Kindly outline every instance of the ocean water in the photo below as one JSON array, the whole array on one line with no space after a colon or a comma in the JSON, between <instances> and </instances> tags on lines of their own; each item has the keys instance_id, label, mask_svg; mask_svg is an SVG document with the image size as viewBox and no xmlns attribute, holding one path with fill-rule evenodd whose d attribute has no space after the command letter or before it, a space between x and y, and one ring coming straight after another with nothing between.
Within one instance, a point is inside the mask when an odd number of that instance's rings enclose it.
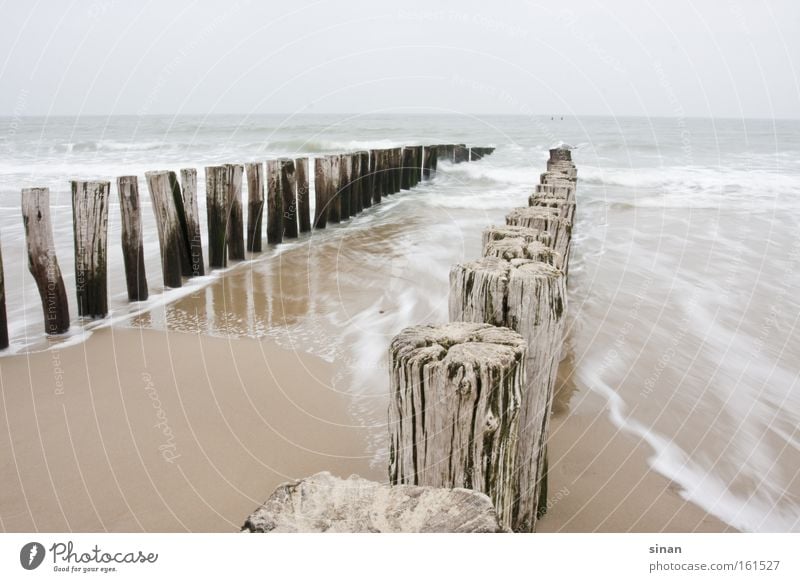
<instances>
[{"instance_id":1,"label":"ocean water","mask_svg":"<svg viewBox=\"0 0 800 582\"><path fill-rule=\"evenodd\" d=\"M119 241L119 213L114 185L109 216L109 284L111 316L102 322L75 322L66 343L80 342L100 325L134 325L216 335L262 337L342 363L336 387L352 399L355 422L375 427L374 453L379 460L385 440L386 372L382 365L389 338L404 326L447 319L447 273L451 263L480 256L480 230L502 222L509 208L526 205L553 142L570 143L579 174L578 203L569 286L568 368L560 399L575 410L599 400L614 424L651 447L650 466L672 480L682 495L733 526L750 531L800 531L800 332L800 236L800 121L746 120L423 116L314 116L9 118L0 119L0 226L12 347L6 354L43 348L41 307L26 262L20 206L21 187L50 187L57 252L68 290L74 289L69 181L139 174L145 226L145 255L152 299L142 304L127 304ZM161 283L157 237L143 173L148 170L197 167L201 217L205 218L203 166L409 144L461 142L498 148L483 161L453 166L443 162L435 179L394 197L345 224L270 250L244 263L165 292Z\"/></svg>"}]
</instances>

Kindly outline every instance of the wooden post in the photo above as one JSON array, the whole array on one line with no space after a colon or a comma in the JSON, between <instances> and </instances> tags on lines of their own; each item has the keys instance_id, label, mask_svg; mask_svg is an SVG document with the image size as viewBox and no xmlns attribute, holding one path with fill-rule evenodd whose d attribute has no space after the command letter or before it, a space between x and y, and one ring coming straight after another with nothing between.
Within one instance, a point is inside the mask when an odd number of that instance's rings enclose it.
<instances>
[{"instance_id":1,"label":"wooden post","mask_svg":"<svg viewBox=\"0 0 800 582\"><path fill-rule=\"evenodd\" d=\"M330 189L328 196L328 221L332 223L340 223L343 217L342 212L341 187L341 155L329 155Z\"/></svg>"},{"instance_id":2,"label":"wooden post","mask_svg":"<svg viewBox=\"0 0 800 582\"><path fill-rule=\"evenodd\" d=\"M206 187L209 269L226 268L228 259L227 238L230 184L232 177L232 168L228 166L213 166L205 168Z\"/></svg>"},{"instance_id":3,"label":"wooden post","mask_svg":"<svg viewBox=\"0 0 800 582\"><path fill-rule=\"evenodd\" d=\"M145 172L147 183L156 220L161 251L163 280L166 287L178 288L182 286L181 276L192 276L192 265L181 192L175 172L169 171Z\"/></svg>"},{"instance_id":4,"label":"wooden post","mask_svg":"<svg viewBox=\"0 0 800 582\"><path fill-rule=\"evenodd\" d=\"M358 154L360 159L359 163L360 167L359 177L361 198L361 206L362 210L371 207L373 196L373 183L370 162L370 151L360 151Z\"/></svg>"},{"instance_id":5,"label":"wooden post","mask_svg":"<svg viewBox=\"0 0 800 582\"><path fill-rule=\"evenodd\" d=\"M390 195L400 192L402 188L403 162L403 148L393 148L390 153L391 157L391 166L392 170L391 175L391 186L389 190Z\"/></svg>"},{"instance_id":6,"label":"wooden post","mask_svg":"<svg viewBox=\"0 0 800 582\"><path fill-rule=\"evenodd\" d=\"M402 149L401 181L401 189L409 190L412 186L412 178L414 159L414 148L407 146Z\"/></svg>"},{"instance_id":7,"label":"wooden post","mask_svg":"<svg viewBox=\"0 0 800 582\"><path fill-rule=\"evenodd\" d=\"M226 237L227 235L228 256L229 260L245 260L244 226L243 222L242 183L244 169L242 165L234 164L228 164L230 180L228 195L228 223Z\"/></svg>"},{"instance_id":8,"label":"wooden post","mask_svg":"<svg viewBox=\"0 0 800 582\"><path fill-rule=\"evenodd\" d=\"M347 180L346 195L348 199L349 213L350 217L356 216L359 212L358 207L358 203L356 199L356 195L357 161L354 153L344 155L344 163L347 170Z\"/></svg>"},{"instance_id":9,"label":"wooden post","mask_svg":"<svg viewBox=\"0 0 800 582\"><path fill-rule=\"evenodd\" d=\"M282 160L268 160L266 165L267 177L267 242L270 244L280 244L283 240L284 225L283 220L282 167Z\"/></svg>"},{"instance_id":10,"label":"wooden post","mask_svg":"<svg viewBox=\"0 0 800 582\"><path fill-rule=\"evenodd\" d=\"M561 217L559 209L542 207L524 207L513 209L506 217L506 223L510 225L527 227L548 232L552 238L551 247L563 257L565 268L568 262L571 236L572 224L568 219Z\"/></svg>"},{"instance_id":11,"label":"wooden post","mask_svg":"<svg viewBox=\"0 0 800 582\"><path fill-rule=\"evenodd\" d=\"M314 161L315 177L314 183L315 191L315 209L314 228L319 229L323 229L326 227L328 210L330 186L330 163L328 157L315 157Z\"/></svg>"},{"instance_id":12,"label":"wooden post","mask_svg":"<svg viewBox=\"0 0 800 582\"><path fill-rule=\"evenodd\" d=\"M117 178L117 184L120 204L121 220L121 240L128 296L129 301L145 301L149 295L145 269L141 215L137 176L122 176Z\"/></svg>"},{"instance_id":13,"label":"wooden post","mask_svg":"<svg viewBox=\"0 0 800 582\"><path fill-rule=\"evenodd\" d=\"M357 215L361 213L364 209L362 196L361 163L361 152L356 152L351 155L352 163L351 186L351 208L354 208L354 214Z\"/></svg>"},{"instance_id":14,"label":"wooden post","mask_svg":"<svg viewBox=\"0 0 800 582\"><path fill-rule=\"evenodd\" d=\"M262 162L254 162L245 164L248 193L248 216L247 239L247 251L253 253L262 251L262 228L264 205L264 167Z\"/></svg>"},{"instance_id":15,"label":"wooden post","mask_svg":"<svg viewBox=\"0 0 800 582\"><path fill-rule=\"evenodd\" d=\"M522 394L515 472L514 502L510 520L515 531L532 532L535 528L541 489L545 481L544 454L554 387L564 328L563 314L566 300L565 278L562 271L548 264L532 260L519 259L508 261L494 257L486 257L476 261L455 265L450 272L450 287L449 310L451 320L481 323L510 327L521 334L528 346L526 362L527 377Z\"/></svg>"},{"instance_id":16,"label":"wooden post","mask_svg":"<svg viewBox=\"0 0 800 582\"><path fill-rule=\"evenodd\" d=\"M395 191L395 178L394 161L395 149L384 149L380 151L380 156L379 167L381 171L382 192L382 196L387 196L393 194Z\"/></svg>"},{"instance_id":17,"label":"wooden post","mask_svg":"<svg viewBox=\"0 0 800 582\"><path fill-rule=\"evenodd\" d=\"M535 191L529 199L529 205L534 196L541 196L551 198L559 198L568 201L575 201L575 183L568 180L559 180L548 183L541 183L536 185Z\"/></svg>"},{"instance_id":18,"label":"wooden post","mask_svg":"<svg viewBox=\"0 0 800 582\"><path fill-rule=\"evenodd\" d=\"M180 170L181 178L182 207L185 214L186 236L189 245L190 263L190 276L203 276L205 272L202 245L201 229L197 197L197 170L193 168L186 168Z\"/></svg>"},{"instance_id":19,"label":"wooden post","mask_svg":"<svg viewBox=\"0 0 800 582\"><path fill-rule=\"evenodd\" d=\"M451 323L439 326L419 326L407 328L395 337L390 346L390 404L389 408L390 452L389 480L392 485L408 484L450 488L463 487L485 493L493 500L500 522L507 527L511 524L520 396L525 379L526 343L519 334L508 329L473 323Z\"/></svg>"},{"instance_id":20,"label":"wooden post","mask_svg":"<svg viewBox=\"0 0 800 582\"><path fill-rule=\"evenodd\" d=\"M9 345L9 341L6 306L3 265L2 256L2 252L0 248L0 350L6 349Z\"/></svg>"},{"instance_id":21,"label":"wooden post","mask_svg":"<svg viewBox=\"0 0 800 582\"><path fill-rule=\"evenodd\" d=\"M565 161L572 162L571 153L571 148L564 146L560 146L549 150L549 161L554 162Z\"/></svg>"},{"instance_id":22,"label":"wooden post","mask_svg":"<svg viewBox=\"0 0 800 582\"><path fill-rule=\"evenodd\" d=\"M280 162L281 168L281 189L283 212L283 238L298 238L298 232L296 182L294 160L285 158L281 158Z\"/></svg>"},{"instance_id":23,"label":"wooden post","mask_svg":"<svg viewBox=\"0 0 800 582\"><path fill-rule=\"evenodd\" d=\"M420 146L414 146L414 170L412 174L413 180L413 186L417 185L422 181L423 169L423 146L419 145Z\"/></svg>"},{"instance_id":24,"label":"wooden post","mask_svg":"<svg viewBox=\"0 0 800 582\"><path fill-rule=\"evenodd\" d=\"M80 317L101 318L106 316L108 311L107 292L107 237L109 182L96 181L71 181L73 220L75 278L78 313Z\"/></svg>"},{"instance_id":25,"label":"wooden post","mask_svg":"<svg viewBox=\"0 0 800 582\"><path fill-rule=\"evenodd\" d=\"M423 154L422 177L423 180L430 180L431 178L433 158L433 153L435 150L436 146L432 146L428 145L430 146L425 146Z\"/></svg>"},{"instance_id":26,"label":"wooden post","mask_svg":"<svg viewBox=\"0 0 800 582\"><path fill-rule=\"evenodd\" d=\"M339 176L339 193L338 197L340 202L341 220L347 220L352 214L350 204L351 200L350 193L351 161L351 157L347 154L342 154L338 156L340 161Z\"/></svg>"},{"instance_id":27,"label":"wooden post","mask_svg":"<svg viewBox=\"0 0 800 582\"><path fill-rule=\"evenodd\" d=\"M308 158L299 158L295 160L297 191L297 204L299 223L299 230L302 233L311 231L308 168Z\"/></svg>"},{"instance_id":28,"label":"wooden post","mask_svg":"<svg viewBox=\"0 0 800 582\"><path fill-rule=\"evenodd\" d=\"M549 232L526 227L514 226L506 226L498 227L494 226L483 231L482 236L483 257L493 256L510 260L514 258L523 258L532 259L531 252L536 251L543 257L550 257L539 259L562 268L562 258L556 251L552 250L553 239ZM540 252L540 244L551 250L552 256ZM530 250L529 245L534 245Z\"/></svg>"},{"instance_id":29,"label":"wooden post","mask_svg":"<svg viewBox=\"0 0 800 582\"><path fill-rule=\"evenodd\" d=\"M371 204L376 204L380 203L382 196L380 188L381 184L378 173L379 171L379 150L375 149L369 150L369 170L368 181L370 185L369 190L371 194Z\"/></svg>"},{"instance_id":30,"label":"wooden post","mask_svg":"<svg viewBox=\"0 0 800 582\"><path fill-rule=\"evenodd\" d=\"M469 150L465 144L458 144L454 146L453 155L453 162L457 164L458 163L469 161Z\"/></svg>"},{"instance_id":31,"label":"wooden post","mask_svg":"<svg viewBox=\"0 0 800 582\"><path fill-rule=\"evenodd\" d=\"M431 164L430 168L431 172L431 180L435 177L437 170L438 166L439 152L439 146L432 146L431 151Z\"/></svg>"},{"instance_id":32,"label":"wooden post","mask_svg":"<svg viewBox=\"0 0 800 582\"><path fill-rule=\"evenodd\" d=\"M574 220L576 205L575 201L557 197L550 197L546 195L540 195L534 194L529 199L529 206L533 207L552 208L558 210L558 216L565 218L572 223Z\"/></svg>"},{"instance_id":33,"label":"wooden post","mask_svg":"<svg viewBox=\"0 0 800 582\"><path fill-rule=\"evenodd\" d=\"M29 269L36 282L42 304L46 334L60 334L69 330L70 320L67 295L57 258L53 240L48 188L31 188L22 190L22 213L27 245Z\"/></svg>"}]
</instances>

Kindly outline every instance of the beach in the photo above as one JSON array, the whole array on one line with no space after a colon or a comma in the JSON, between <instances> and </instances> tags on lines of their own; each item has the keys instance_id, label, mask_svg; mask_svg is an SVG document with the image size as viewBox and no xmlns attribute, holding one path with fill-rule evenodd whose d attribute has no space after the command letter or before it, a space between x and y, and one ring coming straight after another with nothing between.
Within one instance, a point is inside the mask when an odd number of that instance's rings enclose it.
<instances>
[{"instance_id":1,"label":"beach","mask_svg":"<svg viewBox=\"0 0 800 582\"><path fill-rule=\"evenodd\" d=\"M385 482L387 470L366 451L371 427L359 426L347 409L347 397L331 387L336 368L319 358L276 346L271 340L213 338L187 333L112 328L97 332L83 344L2 361L4 493L0 507L3 531L216 532L237 531L247 515L268 497L278 484L325 470L344 477L354 474ZM537 531L727 531L728 527L691 504L684 502L664 479L646 468L646 447L618 433L598 409L596 416L555 417L551 442L551 507Z\"/></svg>"},{"instance_id":2,"label":"beach","mask_svg":"<svg viewBox=\"0 0 800 582\"><path fill-rule=\"evenodd\" d=\"M409 325L446 322L449 265L481 256L481 230L502 223L509 209L525 205L556 137L572 142L578 171L577 211L569 273L566 338L551 427L549 509L536 531L797 531L800 494L796 363L800 352L795 330L800 257L795 234L800 177L796 123L729 122L595 118L556 121L500 115L483 121L433 115L412 117L372 116L347 121L307 115L284 125L273 117L152 120L68 121L32 119L20 128L2 166L0 225L12 346L0 356L3 403L0 460L3 477L0 524L5 531L237 531L246 516L282 482L322 471L387 480L388 345L392 337ZM145 170L208 165L424 142L467 142L498 147L491 157L467 164L441 164L434 179L390 197L343 224L312 232L167 291L163 288L153 214L142 177ZM19 188L40 183L51 187L56 246L74 314L74 273L68 179L139 174L150 300L128 304L119 247L119 208L113 200L109 210L109 318L78 322L64 338L44 338L39 300L27 269L19 207ZM200 214L205 224L205 195L200 177Z\"/></svg>"}]
</instances>

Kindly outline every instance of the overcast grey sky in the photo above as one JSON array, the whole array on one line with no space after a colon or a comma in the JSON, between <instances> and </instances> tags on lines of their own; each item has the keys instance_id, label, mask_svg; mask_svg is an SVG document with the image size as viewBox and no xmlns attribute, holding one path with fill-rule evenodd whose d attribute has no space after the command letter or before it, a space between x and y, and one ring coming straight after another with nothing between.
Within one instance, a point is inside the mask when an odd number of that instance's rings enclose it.
<instances>
[{"instance_id":1,"label":"overcast grey sky","mask_svg":"<svg viewBox=\"0 0 800 582\"><path fill-rule=\"evenodd\" d=\"M800 0L785 0L553 1L370 1L242 0L185 2L101 0L11 0L0 7L0 115L234 113L417 111L425 112L516 113L800 118Z\"/></svg>"}]
</instances>

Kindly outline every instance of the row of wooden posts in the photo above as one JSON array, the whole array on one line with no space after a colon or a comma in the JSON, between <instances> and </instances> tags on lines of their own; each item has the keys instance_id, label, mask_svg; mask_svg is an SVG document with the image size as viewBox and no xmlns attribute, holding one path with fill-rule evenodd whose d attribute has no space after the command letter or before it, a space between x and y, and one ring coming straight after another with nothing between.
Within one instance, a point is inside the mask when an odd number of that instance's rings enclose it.
<instances>
[{"instance_id":1,"label":"row of wooden posts","mask_svg":"<svg viewBox=\"0 0 800 582\"><path fill-rule=\"evenodd\" d=\"M205 167L208 269L225 268L229 261L245 260L246 252L261 253L265 212L267 244L275 245L313 229L309 193L309 158L268 160L263 162ZM494 151L491 147L468 147L464 144L412 146L320 156L314 159L315 208L313 228L324 229L328 223L340 223L381 201L382 197L415 187L420 181L433 179L439 160L455 163L478 160ZM164 287L180 288L184 278L205 275L205 269L197 195L197 169L180 169L180 181L174 171L145 172L158 233ZM101 318L108 314L107 283L107 224L111 184L107 181L71 181L77 305L80 317ZM62 334L70 328L68 301L53 239L48 188L22 189L22 207L30 269L39 290L47 334ZM129 301L144 301L149 295L144 259L138 176L117 177L121 217L121 240ZM1 252L0 254L0 350L9 346ZM243 223L242 184L246 176L248 193L248 219L246 231Z\"/></svg>"},{"instance_id":2,"label":"row of wooden posts","mask_svg":"<svg viewBox=\"0 0 800 582\"><path fill-rule=\"evenodd\" d=\"M486 493L493 501L501 524L514 531L532 532L547 507L547 441L553 395L563 342L566 302L566 280L575 210L576 171L568 148L553 148L547 166L526 207L514 208L506 217L506 225L483 231L483 258L455 265L450 270L449 324L413 326L402 331L390 344L389 477L391 483L468 488Z\"/></svg>"}]
</instances>

